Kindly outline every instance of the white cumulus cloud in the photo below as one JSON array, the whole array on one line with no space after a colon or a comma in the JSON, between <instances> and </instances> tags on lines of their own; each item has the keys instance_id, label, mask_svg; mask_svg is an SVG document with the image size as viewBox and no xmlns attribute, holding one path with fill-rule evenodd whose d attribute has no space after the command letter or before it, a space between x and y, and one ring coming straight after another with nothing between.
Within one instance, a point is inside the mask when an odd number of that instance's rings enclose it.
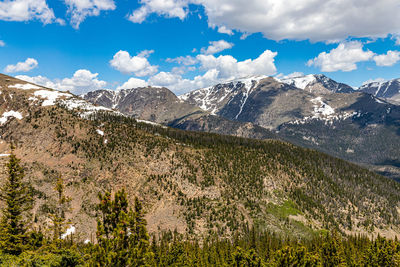
<instances>
[{"instance_id":1,"label":"white cumulus cloud","mask_svg":"<svg viewBox=\"0 0 400 267\"><path fill-rule=\"evenodd\" d=\"M300 77L304 76L304 73L302 72L295 72L285 75L282 73L279 74L275 76L276 78L281 79L288 79Z\"/></svg>"},{"instance_id":2,"label":"white cumulus cloud","mask_svg":"<svg viewBox=\"0 0 400 267\"><path fill-rule=\"evenodd\" d=\"M16 78L21 80L36 84L42 86L53 89L55 89L55 82L51 81L51 80L44 76L38 75L40 76L35 76L21 75L17 75Z\"/></svg>"},{"instance_id":3,"label":"white cumulus cloud","mask_svg":"<svg viewBox=\"0 0 400 267\"><path fill-rule=\"evenodd\" d=\"M13 65L7 65L4 70L6 73L23 72L27 72L37 67L38 67L38 62L36 59L32 58L28 58L23 62L18 62L17 64Z\"/></svg>"},{"instance_id":4,"label":"white cumulus cloud","mask_svg":"<svg viewBox=\"0 0 400 267\"><path fill-rule=\"evenodd\" d=\"M57 79L51 80L46 77L42 76L28 77L30 76L22 75L16 76L16 78L50 88L62 91L69 91L75 94L82 94L90 91L102 89L108 84L106 82L98 79L98 73L92 73L91 71L84 69L80 69L75 72L71 78Z\"/></svg>"},{"instance_id":5,"label":"white cumulus cloud","mask_svg":"<svg viewBox=\"0 0 400 267\"><path fill-rule=\"evenodd\" d=\"M243 61L238 61L233 57L229 55L221 55L217 57L213 55L198 55L197 58L199 61L202 69L209 70L215 69L218 73L218 78L222 79L226 79L237 78L252 75L274 75L276 72L276 67L274 62L277 52L273 52L269 50L265 50L260 56L255 59L247 59Z\"/></svg>"},{"instance_id":6,"label":"white cumulus cloud","mask_svg":"<svg viewBox=\"0 0 400 267\"><path fill-rule=\"evenodd\" d=\"M197 63L198 62L196 58L188 55L189 56L182 56L174 58L168 58L167 57L166 62L172 63L176 63L187 66L193 65Z\"/></svg>"},{"instance_id":7,"label":"white cumulus cloud","mask_svg":"<svg viewBox=\"0 0 400 267\"><path fill-rule=\"evenodd\" d=\"M167 87L168 88L177 94L185 93L192 90L209 86L218 82L218 71L214 69L206 72L205 74L196 76L192 79L187 79L182 77L181 75L169 72L161 72L157 74L152 77L150 77L148 81L150 85Z\"/></svg>"},{"instance_id":8,"label":"white cumulus cloud","mask_svg":"<svg viewBox=\"0 0 400 267\"><path fill-rule=\"evenodd\" d=\"M196 58L200 65L200 69L204 71L204 73L196 76L192 79L183 78L179 72L161 72L149 78L147 82L151 85L167 87L176 93L179 94L187 92L191 90L210 86L223 81L254 75L274 75L276 72L276 67L274 63L274 59L277 53L266 49L260 56L254 59L248 59L240 61L229 55L215 57L214 55L198 55Z\"/></svg>"},{"instance_id":9,"label":"white cumulus cloud","mask_svg":"<svg viewBox=\"0 0 400 267\"><path fill-rule=\"evenodd\" d=\"M71 24L74 28L78 29L81 22L82 22L89 16L99 16L101 11L115 10L116 6L113 0L64 0L68 8L68 13L71 17Z\"/></svg>"},{"instance_id":10,"label":"white cumulus cloud","mask_svg":"<svg viewBox=\"0 0 400 267\"><path fill-rule=\"evenodd\" d=\"M232 30L227 28L228 27L223 26L219 26L217 30L219 33L228 34L228 35L232 35L234 34Z\"/></svg>"},{"instance_id":11,"label":"white cumulus cloud","mask_svg":"<svg viewBox=\"0 0 400 267\"><path fill-rule=\"evenodd\" d=\"M4 47L6 45L4 41L2 40L0 40L0 47Z\"/></svg>"},{"instance_id":12,"label":"white cumulus cloud","mask_svg":"<svg viewBox=\"0 0 400 267\"><path fill-rule=\"evenodd\" d=\"M126 51L121 50L115 54L109 64L115 69L125 74L130 74L134 73L137 76L141 77L155 74L158 70L158 66L151 65L146 57L149 55L148 49L144 55L143 52L140 53L136 56L132 56Z\"/></svg>"},{"instance_id":13,"label":"white cumulus cloud","mask_svg":"<svg viewBox=\"0 0 400 267\"><path fill-rule=\"evenodd\" d=\"M151 77L150 76L149 82L151 85L162 86L169 86L174 85L180 82L181 82L182 78L180 75L168 72L161 72L157 74Z\"/></svg>"},{"instance_id":14,"label":"white cumulus cloud","mask_svg":"<svg viewBox=\"0 0 400 267\"><path fill-rule=\"evenodd\" d=\"M229 49L233 47L233 43L230 43L224 40L220 40L218 41L213 41L209 42L210 45L206 48L202 48L201 51L201 53L209 55L212 54L218 53L224 50Z\"/></svg>"},{"instance_id":15,"label":"white cumulus cloud","mask_svg":"<svg viewBox=\"0 0 400 267\"><path fill-rule=\"evenodd\" d=\"M156 14L170 18L178 18L182 20L187 16L188 12L188 1L182 0L141 0L140 2L142 6L129 15L128 18L131 21L135 23L141 23L152 13L156 13Z\"/></svg>"},{"instance_id":16,"label":"white cumulus cloud","mask_svg":"<svg viewBox=\"0 0 400 267\"><path fill-rule=\"evenodd\" d=\"M148 83L144 80L136 78L130 78L128 81L121 85L122 86L117 87L117 90L124 89L129 89L141 87L147 87L148 85Z\"/></svg>"},{"instance_id":17,"label":"white cumulus cloud","mask_svg":"<svg viewBox=\"0 0 400 267\"><path fill-rule=\"evenodd\" d=\"M374 55L374 53L368 50L364 50L362 43L357 41L348 42L340 43L337 48L335 48L328 52L323 52L319 54L316 58L310 59L307 63L308 66L314 66L320 68L322 71L327 72L343 71L345 72L352 71L357 69L357 63L370 60Z\"/></svg>"},{"instance_id":18,"label":"white cumulus cloud","mask_svg":"<svg viewBox=\"0 0 400 267\"><path fill-rule=\"evenodd\" d=\"M343 40L350 36L357 37L379 37L400 33L400 21L398 17L400 6L398 0L348 0L344 1L330 0L222 0L141 0L142 5L129 16L130 21L141 23L152 13L169 18L177 17L183 19L189 14L188 9L191 4L202 6L208 18L209 27L214 27L236 30L249 33L262 32L268 39L279 40L287 39L321 41Z\"/></svg>"},{"instance_id":19,"label":"white cumulus cloud","mask_svg":"<svg viewBox=\"0 0 400 267\"><path fill-rule=\"evenodd\" d=\"M400 62L400 51L393 51L391 50L386 53L387 54L378 55L374 56L373 59L375 62L377 66L391 66L395 65L399 60Z\"/></svg>"},{"instance_id":20,"label":"white cumulus cloud","mask_svg":"<svg viewBox=\"0 0 400 267\"><path fill-rule=\"evenodd\" d=\"M6 0L0 2L0 20L11 21L28 21L36 19L40 21L45 24L56 22L62 23L62 20L56 19L53 11L47 4L45 0Z\"/></svg>"}]
</instances>

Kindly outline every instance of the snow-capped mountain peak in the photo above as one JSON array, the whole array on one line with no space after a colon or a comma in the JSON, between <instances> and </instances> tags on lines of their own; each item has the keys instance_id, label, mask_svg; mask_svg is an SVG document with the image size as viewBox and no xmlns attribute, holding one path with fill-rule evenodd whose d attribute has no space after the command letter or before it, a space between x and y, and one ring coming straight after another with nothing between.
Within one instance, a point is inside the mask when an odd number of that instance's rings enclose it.
<instances>
[{"instance_id":1,"label":"snow-capped mountain peak","mask_svg":"<svg viewBox=\"0 0 400 267\"><path fill-rule=\"evenodd\" d=\"M337 82L333 80L322 74L310 74L308 75L298 76L294 77L290 77L281 79L282 82L300 89L306 90L310 92L325 93L350 93L355 92L353 88L345 84Z\"/></svg>"},{"instance_id":2,"label":"snow-capped mountain peak","mask_svg":"<svg viewBox=\"0 0 400 267\"><path fill-rule=\"evenodd\" d=\"M296 87L304 90L306 87L312 83L314 83L317 79L316 80L316 75L310 74L309 75L293 77L281 79L282 82Z\"/></svg>"},{"instance_id":3,"label":"snow-capped mountain peak","mask_svg":"<svg viewBox=\"0 0 400 267\"><path fill-rule=\"evenodd\" d=\"M399 103L400 101L400 79L392 79L394 80L384 81L374 81L363 85L357 90L367 93L371 94L376 97L383 98L387 100L395 103Z\"/></svg>"},{"instance_id":4,"label":"snow-capped mountain peak","mask_svg":"<svg viewBox=\"0 0 400 267\"><path fill-rule=\"evenodd\" d=\"M256 88L260 81L264 79L268 78L268 76L258 76L251 76L225 81L227 82L220 83L214 86L204 88L189 92L178 97L182 100L187 101L198 106L202 109L210 112L215 115L219 111L221 107L230 102L236 96L240 94L242 97L239 106L239 110L236 116L236 118L239 116L246 102L248 97L253 89Z\"/></svg>"}]
</instances>

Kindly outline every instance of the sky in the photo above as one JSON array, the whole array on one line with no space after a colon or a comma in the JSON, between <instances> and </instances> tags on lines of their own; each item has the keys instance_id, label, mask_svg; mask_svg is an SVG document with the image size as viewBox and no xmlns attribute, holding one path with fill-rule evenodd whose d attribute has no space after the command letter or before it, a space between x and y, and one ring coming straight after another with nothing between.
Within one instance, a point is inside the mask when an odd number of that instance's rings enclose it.
<instances>
[{"instance_id":1,"label":"sky","mask_svg":"<svg viewBox=\"0 0 400 267\"><path fill-rule=\"evenodd\" d=\"M280 78L311 74L324 74L337 81L357 87L368 81L388 80L400 77L400 22L398 18L400 3L396 0L163 0L0 0L0 72L55 89L66 90L79 94L98 89L114 89L131 88L150 85L167 87L178 95L192 90L209 86L225 81L255 75L274 76Z\"/></svg>"}]
</instances>

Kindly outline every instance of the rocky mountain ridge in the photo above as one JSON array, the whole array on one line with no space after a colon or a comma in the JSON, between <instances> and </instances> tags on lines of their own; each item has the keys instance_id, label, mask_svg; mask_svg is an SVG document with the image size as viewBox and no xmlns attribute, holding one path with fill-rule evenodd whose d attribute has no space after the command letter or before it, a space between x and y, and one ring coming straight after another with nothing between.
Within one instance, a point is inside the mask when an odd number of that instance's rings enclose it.
<instances>
[{"instance_id":1,"label":"rocky mountain ridge","mask_svg":"<svg viewBox=\"0 0 400 267\"><path fill-rule=\"evenodd\" d=\"M359 91L365 92L373 95L376 97L382 98L395 104L400 104L400 79L393 79L393 80L377 82L373 82L362 85L359 89Z\"/></svg>"},{"instance_id":2,"label":"rocky mountain ridge","mask_svg":"<svg viewBox=\"0 0 400 267\"><path fill-rule=\"evenodd\" d=\"M87 93L81 97L97 105L117 110L124 114L135 118L152 121L159 123L166 123L197 112L201 112L201 109L196 106L187 104L186 102L180 100L168 89L160 87L142 87L144 88L126 89L116 91L110 90L101 90Z\"/></svg>"},{"instance_id":3,"label":"rocky mountain ridge","mask_svg":"<svg viewBox=\"0 0 400 267\"><path fill-rule=\"evenodd\" d=\"M310 75L305 75L292 77L288 78L284 78L279 81L296 87L307 91L313 93L321 93L325 94L330 93L353 93L355 90L351 87L343 83L339 83L333 80L322 74L308 74Z\"/></svg>"}]
</instances>

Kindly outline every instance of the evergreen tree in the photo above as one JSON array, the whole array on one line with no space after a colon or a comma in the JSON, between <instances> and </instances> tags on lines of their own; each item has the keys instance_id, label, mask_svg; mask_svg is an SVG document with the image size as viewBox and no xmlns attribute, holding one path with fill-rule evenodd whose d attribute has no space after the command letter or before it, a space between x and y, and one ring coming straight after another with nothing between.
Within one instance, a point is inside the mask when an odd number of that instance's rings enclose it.
<instances>
[{"instance_id":1,"label":"evergreen tree","mask_svg":"<svg viewBox=\"0 0 400 267\"><path fill-rule=\"evenodd\" d=\"M24 174L23 168L20 165L20 161L12 151L9 161L6 165L8 172L8 176L4 186L0 195L1 199L5 202L5 206L3 212L0 224L0 240L1 250L6 253L14 255L18 255L27 248L28 235L24 218L24 213L30 209L32 199L28 191L27 185L23 182Z\"/></svg>"},{"instance_id":2,"label":"evergreen tree","mask_svg":"<svg viewBox=\"0 0 400 267\"><path fill-rule=\"evenodd\" d=\"M334 231L329 235L327 235L326 239L321 248L320 255L321 253L321 258L324 266L345 266L345 261L343 243L340 237L336 231Z\"/></svg>"},{"instance_id":3,"label":"evergreen tree","mask_svg":"<svg viewBox=\"0 0 400 267\"><path fill-rule=\"evenodd\" d=\"M55 190L57 193L57 206L54 212L51 213L51 218L53 226L53 241L59 248L61 245L61 237L63 232L65 232L67 224L65 218L65 213L69 211L68 207L71 200L69 197L65 196L64 189L64 185L62 177L60 176L57 180L55 188Z\"/></svg>"},{"instance_id":4,"label":"evergreen tree","mask_svg":"<svg viewBox=\"0 0 400 267\"><path fill-rule=\"evenodd\" d=\"M258 256L254 249L249 249L251 250L247 251L239 247L237 247L235 252L233 254L233 258L234 266L240 267L244 266L249 267L256 267L263 266L263 264L261 260Z\"/></svg>"},{"instance_id":5,"label":"evergreen tree","mask_svg":"<svg viewBox=\"0 0 400 267\"><path fill-rule=\"evenodd\" d=\"M316 255L311 255L304 246L287 246L279 250L275 253L274 262L276 266L317 266L319 265L318 258Z\"/></svg>"},{"instance_id":6,"label":"evergreen tree","mask_svg":"<svg viewBox=\"0 0 400 267\"><path fill-rule=\"evenodd\" d=\"M135 199L135 210L129 209L126 194L123 190L116 193L113 200L111 200L111 195L108 191L104 195L99 194L100 203L98 206L100 213L100 217L97 228L97 238L98 244L95 246L91 264L93 266L114 266L118 267L129 266L150 266L153 261L153 254L150 250L149 237L146 228L146 223L143 216L142 206L138 199Z\"/></svg>"}]
</instances>

